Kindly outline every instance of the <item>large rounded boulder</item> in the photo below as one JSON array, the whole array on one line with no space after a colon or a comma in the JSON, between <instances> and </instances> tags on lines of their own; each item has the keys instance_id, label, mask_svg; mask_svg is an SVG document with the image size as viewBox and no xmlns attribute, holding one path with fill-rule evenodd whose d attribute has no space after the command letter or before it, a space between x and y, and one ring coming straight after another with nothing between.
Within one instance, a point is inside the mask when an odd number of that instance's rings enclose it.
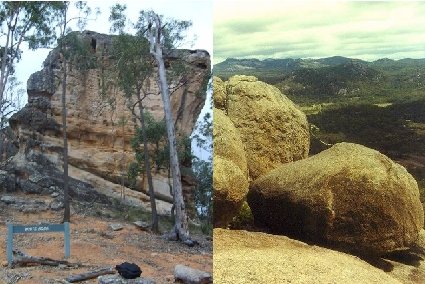
<instances>
[{"instance_id":1,"label":"large rounded boulder","mask_svg":"<svg viewBox=\"0 0 425 284\"><path fill-rule=\"evenodd\" d=\"M379 152L360 145L348 143L340 143L310 158L283 165L251 183L247 198L256 222L270 228L273 232L328 245L346 251L364 254L381 254L408 247L418 239L418 233L424 224L424 215L419 196L418 186L415 180L404 168Z\"/></svg>"},{"instance_id":2,"label":"large rounded boulder","mask_svg":"<svg viewBox=\"0 0 425 284\"><path fill-rule=\"evenodd\" d=\"M229 223L239 210L248 191L248 176L247 161L243 145L238 131L234 126L230 119L226 116L222 110L214 108L213 112L214 118L213 135L214 157L213 165L214 211L214 227L224 227Z\"/></svg>"},{"instance_id":3,"label":"large rounded boulder","mask_svg":"<svg viewBox=\"0 0 425 284\"><path fill-rule=\"evenodd\" d=\"M249 184L246 177L237 165L230 160L224 159L219 156L215 156L213 162L213 177L214 199L213 204L214 208L213 212L214 216L214 227L226 227L238 212L247 193Z\"/></svg>"},{"instance_id":4,"label":"large rounded boulder","mask_svg":"<svg viewBox=\"0 0 425 284\"><path fill-rule=\"evenodd\" d=\"M242 141L245 146L250 178L255 179L282 164L302 159L308 157L309 143L309 127L305 114L301 111L284 95L275 87L260 81L251 76L233 76L224 85L218 84L214 91L214 96L219 96L214 101L224 107L226 113L240 133ZM222 97L226 99L217 99Z\"/></svg>"}]
</instances>

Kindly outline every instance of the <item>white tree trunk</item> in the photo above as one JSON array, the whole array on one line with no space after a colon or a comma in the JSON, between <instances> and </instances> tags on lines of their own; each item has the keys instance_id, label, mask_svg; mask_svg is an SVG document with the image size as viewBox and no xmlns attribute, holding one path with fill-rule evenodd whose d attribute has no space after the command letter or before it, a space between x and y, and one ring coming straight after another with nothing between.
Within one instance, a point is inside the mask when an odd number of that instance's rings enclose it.
<instances>
[{"instance_id":1,"label":"white tree trunk","mask_svg":"<svg viewBox=\"0 0 425 284\"><path fill-rule=\"evenodd\" d=\"M149 30L150 52L154 56L158 66L159 83L164 109L168 139L170 151L170 164L173 181L173 190L175 213L175 220L174 233L178 239L185 241L190 240L188 226L188 222L182 187L180 170L177 149L174 122L172 115L169 90L167 80L165 65L163 57L163 52L161 42L161 22L159 16L155 14L153 14L150 19ZM153 23L155 23L155 29L151 28Z\"/></svg>"},{"instance_id":2,"label":"white tree trunk","mask_svg":"<svg viewBox=\"0 0 425 284\"><path fill-rule=\"evenodd\" d=\"M162 55L162 47L157 42L155 56L158 66L158 71L161 93L164 106L164 110L166 122L167 133L170 149L170 163L173 180L173 190L175 210L175 232L180 240L184 241L189 239L189 235L187 215L183 195L180 170L177 149L176 139L174 125L174 121L172 116L169 92L164 61Z\"/></svg>"}]
</instances>

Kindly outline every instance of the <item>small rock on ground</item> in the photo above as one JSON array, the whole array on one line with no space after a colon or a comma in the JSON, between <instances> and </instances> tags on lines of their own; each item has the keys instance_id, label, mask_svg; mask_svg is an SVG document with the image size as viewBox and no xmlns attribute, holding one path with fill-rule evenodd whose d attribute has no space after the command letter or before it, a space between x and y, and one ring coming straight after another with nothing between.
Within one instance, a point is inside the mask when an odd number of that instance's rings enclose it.
<instances>
[{"instance_id":1,"label":"small rock on ground","mask_svg":"<svg viewBox=\"0 0 425 284\"><path fill-rule=\"evenodd\" d=\"M149 223L141 221L137 221L132 223L137 227L142 230L149 230L149 229L151 225Z\"/></svg>"},{"instance_id":2,"label":"small rock on ground","mask_svg":"<svg viewBox=\"0 0 425 284\"><path fill-rule=\"evenodd\" d=\"M114 231L118 231L123 229L123 225L119 224L110 224L109 227Z\"/></svg>"},{"instance_id":3,"label":"small rock on ground","mask_svg":"<svg viewBox=\"0 0 425 284\"><path fill-rule=\"evenodd\" d=\"M175 268L174 272L174 276L176 281L179 280L186 284L202 284L213 283L211 274L208 273L200 270L194 269L190 267L183 265L176 265Z\"/></svg>"},{"instance_id":4,"label":"small rock on ground","mask_svg":"<svg viewBox=\"0 0 425 284\"><path fill-rule=\"evenodd\" d=\"M150 284L156 284L154 283L156 282L151 279L147 278L139 277L135 279L126 279L122 277L119 275L105 275L103 276L99 276L98 279L98 283L101 284Z\"/></svg>"}]
</instances>

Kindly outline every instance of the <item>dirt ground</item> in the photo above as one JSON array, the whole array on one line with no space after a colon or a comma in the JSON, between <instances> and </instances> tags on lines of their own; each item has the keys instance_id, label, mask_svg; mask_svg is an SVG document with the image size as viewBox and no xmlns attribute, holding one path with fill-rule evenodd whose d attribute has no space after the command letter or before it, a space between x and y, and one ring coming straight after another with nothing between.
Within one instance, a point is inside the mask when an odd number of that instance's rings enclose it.
<instances>
[{"instance_id":1,"label":"dirt ground","mask_svg":"<svg viewBox=\"0 0 425 284\"><path fill-rule=\"evenodd\" d=\"M174 268L176 264L181 264L212 273L212 240L204 235L192 235L193 239L198 241L199 245L191 248L179 242L163 240L160 235L156 235L139 229L130 222L123 221L77 213L71 216L70 232L71 236L71 255L68 261L74 263L79 263L83 265L79 267L56 267L36 265L29 267L21 267L9 268L7 264L6 251L7 222L18 224L60 223L62 219L62 211L57 212L47 211L35 214L23 213L9 208L0 203L0 283L12 284L63 283L66 277L103 267L114 266L125 261L135 263L141 267L143 277L150 278L159 283L174 283ZM63 233L36 233L34 234L14 234L14 247L32 256L48 257L55 259L64 259L64 247ZM113 231L108 225L116 223L122 224L124 228L119 231ZM96 278L88 281L77 283L97 283Z\"/></svg>"}]
</instances>

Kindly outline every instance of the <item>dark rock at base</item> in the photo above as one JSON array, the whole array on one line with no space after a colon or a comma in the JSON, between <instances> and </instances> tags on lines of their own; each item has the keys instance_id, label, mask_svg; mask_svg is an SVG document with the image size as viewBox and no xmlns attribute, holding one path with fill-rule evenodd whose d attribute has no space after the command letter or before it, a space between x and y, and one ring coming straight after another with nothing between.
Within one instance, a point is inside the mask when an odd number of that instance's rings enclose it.
<instances>
[{"instance_id":1,"label":"dark rock at base","mask_svg":"<svg viewBox=\"0 0 425 284\"><path fill-rule=\"evenodd\" d=\"M16 182L15 179L15 175L14 175L2 170L0 170L0 191L13 192L15 191Z\"/></svg>"},{"instance_id":2,"label":"dark rock at base","mask_svg":"<svg viewBox=\"0 0 425 284\"><path fill-rule=\"evenodd\" d=\"M58 211L64 208L64 203L61 201L57 199L56 199L52 201L49 206L51 210L56 211Z\"/></svg>"},{"instance_id":3,"label":"dark rock at base","mask_svg":"<svg viewBox=\"0 0 425 284\"><path fill-rule=\"evenodd\" d=\"M39 185L28 180L23 180L19 182L20 186L21 189L26 193L36 193L38 194L42 192L43 190L43 188L39 186Z\"/></svg>"},{"instance_id":4,"label":"dark rock at base","mask_svg":"<svg viewBox=\"0 0 425 284\"><path fill-rule=\"evenodd\" d=\"M8 205L10 204L14 204L18 202L18 199L12 196L2 196L0 200L1 201Z\"/></svg>"},{"instance_id":5,"label":"dark rock at base","mask_svg":"<svg viewBox=\"0 0 425 284\"><path fill-rule=\"evenodd\" d=\"M142 230L146 230L145 231L150 229L151 226L152 225L146 222L141 221L137 221L132 223L137 227Z\"/></svg>"}]
</instances>

